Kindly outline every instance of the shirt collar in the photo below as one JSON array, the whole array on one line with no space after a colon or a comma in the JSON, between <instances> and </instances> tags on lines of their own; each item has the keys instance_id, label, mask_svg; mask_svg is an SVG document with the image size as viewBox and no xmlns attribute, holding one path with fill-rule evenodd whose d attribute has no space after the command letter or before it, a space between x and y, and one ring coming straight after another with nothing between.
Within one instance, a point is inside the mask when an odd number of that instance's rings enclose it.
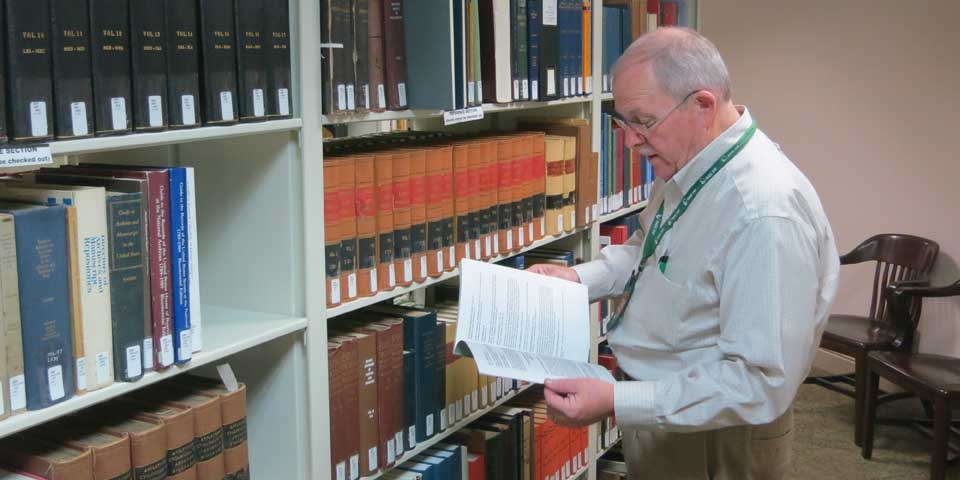
<instances>
[{"instance_id":1,"label":"shirt collar","mask_svg":"<svg viewBox=\"0 0 960 480\"><path fill-rule=\"evenodd\" d=\"M752 119L746 107L738 104L737 109L741 114L739 119L710 143L673 176L669 183L673 183L679 190L681 195L685 194L692 186L721 155L734 145L749 128L752 123Z\"/></svg>"}]
</instances>

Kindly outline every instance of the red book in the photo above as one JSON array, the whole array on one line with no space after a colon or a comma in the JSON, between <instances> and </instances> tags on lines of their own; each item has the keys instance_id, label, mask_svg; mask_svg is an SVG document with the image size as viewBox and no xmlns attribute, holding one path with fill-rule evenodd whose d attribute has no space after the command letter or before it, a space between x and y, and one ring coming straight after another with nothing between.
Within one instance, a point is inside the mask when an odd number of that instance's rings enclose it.
<instances>
[{"instance_id":1,"label":"red book","mask_svg":"<svg viewBox=\"0 0 960 480\"><path fill-rule=\"evenodd\" d=\"M473 453L467 455L468 471L468 476L467 480L486 480L486 465L485 456L481 454L471 454Z\"/></svg>"},{"instance_id":2,"label":"red book","mask_svg":"<svg viewBox=\"0 0 960 480\"><path fill-rule=\"evenodd\" d=\"M660 9L661 7L660 18L660 26L674 26L678 25L678 4L674 2L661 2Z\"/></svg>"},{"instance_id":3,"label":"red book","mask_svg":"<svg viewBox=\"0 0 960 480\"><path fill-rule=\"evenodd\" d=\"M611 245L622 245L628 240L628 230L626 225L616 225L602 224L600 227L600 236L609 236L611 240Z\"/></svg>"}]
</instances>

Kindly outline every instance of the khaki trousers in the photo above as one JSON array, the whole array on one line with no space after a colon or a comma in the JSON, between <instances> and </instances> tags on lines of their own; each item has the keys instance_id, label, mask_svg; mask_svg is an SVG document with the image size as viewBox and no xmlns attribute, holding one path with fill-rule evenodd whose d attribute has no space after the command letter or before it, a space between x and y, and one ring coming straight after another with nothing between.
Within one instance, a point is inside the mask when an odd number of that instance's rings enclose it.
<instances>
[{"instance_id":1,"label":"khaki trousers","mask_svg":"<svg viewBox=\"0 0 960 480\"><path fill-rule=\"evenodd\" d=\"M791 406L784 415L769 424L754 426L739 426L710 431L690 433L678 433L628 429L623 431L623 450L627 464L628 476L631 480L747 480L778 480L784 478L792 466L793 410Z\"/></svg>"}]
</instances>

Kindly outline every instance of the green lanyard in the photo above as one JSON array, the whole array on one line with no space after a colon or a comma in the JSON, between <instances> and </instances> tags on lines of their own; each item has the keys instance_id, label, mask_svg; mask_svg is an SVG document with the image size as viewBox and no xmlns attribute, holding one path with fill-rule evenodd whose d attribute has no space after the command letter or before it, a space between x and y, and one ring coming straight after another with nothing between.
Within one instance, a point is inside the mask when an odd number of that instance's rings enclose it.
<instances>
[{"instance_id":1,"label":"green lanyard","mask_svg":"<svg viewBox=\"0 0 960 480\"><path fill-rule=\"evenodd\" d=\"M753 120L747 130L734 145L721 155L685 194L677 207L666 221L662 223L663 218L664 202L662 201L646 236L643 248L643 255L638 268L631 276L625 287L626 298L621 305L621 309L613 314L607 328L610 332L619 324L622 319L633 293L637 281L647 261L654 253L657 247L664 236L684 213L697 195L710 180L733 158L745 147L756 131L756 124ZM667 263L665 258L658 263L661 273L665 271Z\"/></svg>"},{"instance_id":2,"label":"green lanyard","mask_svg":"<svg viewBox=\"0 0 960 480\"><path fill-rule=\"evenodd\" d=\"M707 183L733 158L740 152L753 136L756 130L756 125L753 121L747 130L738 141L719 157L710 167L691 187L682 198L676 208L665 222L661 225L663 217L664 204L663 200L651 224L650 230L645 239L642 258L640 264L641 271L651 255L652 256L664 236L685 212L694 199ZM661 273L666 269L666 262L660 262Z\"/></svg>"}]
</instances>

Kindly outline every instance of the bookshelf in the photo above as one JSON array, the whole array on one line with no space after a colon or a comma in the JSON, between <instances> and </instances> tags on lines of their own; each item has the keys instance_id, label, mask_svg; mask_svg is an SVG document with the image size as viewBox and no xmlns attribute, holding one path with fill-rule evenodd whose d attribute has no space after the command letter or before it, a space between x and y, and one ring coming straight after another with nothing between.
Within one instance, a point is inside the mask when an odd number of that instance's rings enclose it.
<instances>
[{"instance_id":1,"label":"bookshelf","mask_svg":"<svg viewBox=\"0 0 960 480\"><path fill-rule=\"evenodd\" d=\"M0 439L188 371L214 377L216 365L228 363L247 386L250 475L256 478L329 479L330 450L327 349L327 321L372 304L419 291L459 276L456 270L406 288L400 288L326 309L324 272L323 126L411 119L415 129L442 128L442 110L414 110L326 115L322 114L320 2L313 0L289 0L293 83L291 91L293 118L235 125L50 142L54 164L96 162L194 167L197 179L198 227L204 346L187 365L149 373L135 383L116 383L43 410L28 412L0 421ZM457 124L457 130L512 126L523 116L576 116L593 121L593 152L600 151L600 116L604 101L613 99L611 93L601 93L601 75L593 74L593 94L542 102L519 102L482 105L485 121ZM541 246L562 242L586 261L592 257L599 238L599 223L642 209L641 203L606 215L584 228L535 242L521 251L495 258L501 260ZM603 15L593 14L593 72L601 72ZM589 463L571 478L596 479L596 425L589 427ZM406 460L488 411L477 412L404 456ZM596 361L596 343L591 341L591 360ZM599 338L596 321L591 322L595 338ZM496 406L512 398L516 393L497 401ZM595 13L603 2L594 0Z\"/></svg>"}]
</instances>

